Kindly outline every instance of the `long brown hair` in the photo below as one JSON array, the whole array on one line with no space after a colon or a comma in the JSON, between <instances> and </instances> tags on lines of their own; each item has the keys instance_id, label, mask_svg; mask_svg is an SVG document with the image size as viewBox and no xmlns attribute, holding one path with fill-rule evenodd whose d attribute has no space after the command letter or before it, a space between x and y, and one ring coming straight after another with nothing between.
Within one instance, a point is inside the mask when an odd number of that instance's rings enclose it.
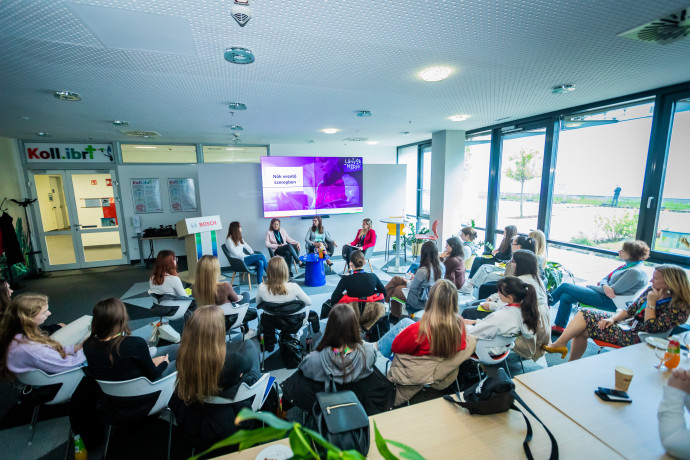
<instances>
[{"instance_id":1,"label":"long brown hair","mask_svg":"<svg viewBox=\"0 0 690 460\"><path fill-rule=\"evenodd\" d=\"M280 219L276 218L272 218L269 225L269 231L272 230L273 230L273 225L276 221L277 222L279 223L279 227L278 231L280 231L281 225L280 226L281 222Z\"/></svg>"},{"instance_id":2,"label":"long brown hair","mask_svg":"<svg viewBox=\"0 0 690 460\"><path fill-rule=\"evenodd\" d=\"M457 312L458 298L457 288L451 281L444 279L438 279L431 288L423 315L420 321L419 332L419 340L426 338L429 342L431 355L447 358L454 356L460 349L464 333L464 323Z\"/></svg>"},{"instance_id":3,"label":"long brown hair","mask_svg":"<svg viewBox=\"0 0 690 460\"><path fill-rule=\"evenodd\" d=\"M440 260L438 254L438 249L435 243L431 241L428 241L421 245L420 254L420 260L419 269L426 267L428 272L427 275L427 280L430 280L432 269L434 276L434 280L438 280L441 276Z\"/></svg>"},{"instance_id":4,"label":"long brown hair","mask_svg":"<svg viewBox=\"0 0 690 460\"><path fill-rule=\"evenodd\" d=\"M340 350L348 347L352 350L361 350L363 345L363 341L361 337L359 321L359 312L349 305L343 304L338 304L330 311L324 334L315 350L319 352L323 350L336 349ZM347 382L348 378L345 360L346 353L342 352L336 354L336 361L340 361L339 366L344 372L343 381ZM366 357L364 356L366 367Z\"/></svg>"},{"instance_id":5,"label":"long brown hair","mask_svg":"<svg viewBox=\"0 0 690 460\"><path fill-rule=\"evenodd\" d=\"M164 282L166 274L176 276L178 275L176 268L175 258L176 256L174 251L170 250L163 250L158 253L153 268L152 278L151 276L154 285L162 285Z\"/></svg>"},{"instance_id":6,"label":"long brown hair","mask_svg":"<svg viewBox=\"0 0 690 460\"><path fill-rule=\"evenodd\" d=\"M234 221L230 223L227 236L226 238L230 238L236 246L244 243L240 229L241 225L238 221Z\"/></svg>"},{"instance_id":7,"label":"long brown hair","mask_svg":"<svg viewBox=\"0 0 690 460\"><path fill-rule=\"evenodd\" d=\"M538 304L535 286L523 282L518 277L509 276L497 280L497 288L499 292L505 296L512 296L520 305L523 323L532 331L536 333L539 323Z\"/></svg>"},{"instance_id":8,"label":"long brown hair","mask_svg":"<svg viewBox=\"0 0 690 460\"><path fill-rule=\"evenodd\" d=\"M511 247L511 241L518 233L516 225L508 225L504 229L503 239L500 244L498 250L499 253L504 253L509 251Z\"/></svg>"},{"instance_id":9,"label":"long brown hair","mask_svg":"<svg viewBox=\"0 0 690 460\"><path fill-rule=\"evenodd\" d=\"M367 234L369 232L368 231L372 230L372 221L370 218L367 218L363 219L363 224L367 224L369 228L365 233L364 229L360 229L357 236L358 238Z\"/></svg>"},{"instance_id":10,"label":"long brown hair","mask_svg":"<svg viewBox=\"0 0 690 460\"><path fill-rule=\"evenodd\" d=\"M44 295L35 293L25 293L17 296L10 303L0 323L0 377L6 377L12 374L7 368L7 359L9 348L15 335L20 334L24 334L26 340L48 346L58 352L62 358L66 358L66 353L61 345L39 329L38 325L33 320L41 311L43 307L48 305L48 297Z\"/></svg>"},{"instance_id":11,"label":"long brown hair","mask_svg":"<svg viewBox=\"0 0 690 460\"><path fill-rule=\"evenodd\" d=\"M366 262L364 254L361 250L356 250L351 253L350 257L350 261L354 265L355 269L359 269L363 268Z\"/></svg>"},{"instance_id":12,"label":"long brown hair","mask_svg":"<svg viewBox=\"0 0 690 460\"><path fill-rule=\"evenodd\" d=\"M114 363L114 355L119 353L120 345L125 336L131 336L131 331L128 326L129 317L124 303L119 298L108 298L97 302L93 309L93 316L91 326L91 334L87 340L93 340L102 342L116 335L117 336L108 341L108 353L111 365Z\"/></svg>"},{"instance_id":13,"label":"long brown hair","mask_svg":"<svg viewBox=\"0 0 690 460\"><path fill-rule=\"evenodd\" d=\"M312 232L316 232L321 234L324 233L322 217L320 216L314 216L313 219L317 219L318 225L316 226L312 225L311 230Z\"/></svg>"},{"instance_id":14,"label":"long brown hair","mask_svg":"<svg viewBox=\"0 0 690 460\"><path fill-rule=\"evenodd\" d=\"M288 292L286 285L289 279L289 272L287 264L281 256L273 256L268 262L266 272L267 279L264 283L270 294L277 295L286 295Z\"/></svg>"},{"instance_id":15,"label":"long brown hair","mask_svg":"<svg viewBox=\"0 0 690 460\"><path fill-rule=\"evenodd\" d=\"M216 295L218 287L218 281L220 274L220 264L217 257L210 255L203 255L197 264L194 287L194 295L196 300L199 305L216 305Z\"/></svg>"},{"instance_id":16,"label":"long brown hair","mask_svg":"<svg viewBox=\"0 0 690 460\"><path fill-rule=\"evenodd\" d=\"M9 304L11 300L10 290L10 286L8 282L4 280L0 280L0 321Z\"/></svg>"},{"instance_id":17,"label":"long brown hair","mask_svg":"<svg viewBox=\"0 0 690 460\"><path fill-rule=\"evenodd\" d=\"M687 274L681 267L670 264L656 266L655 270L661 273L668 288L671 292L672 301L674 305L678 305L682 310L687 311L690 307L690 285Z\"/></svg>"},{"instance_id":18,"label":"long brown hair","mask_svg":"<svg viewBox=\"0 0 690 460\"><path fill-rule=\"evenodd\" d=\"M177 385L176 389L178 397L188 405L197 402L203 402L209 397L216 395L220 389L219 380L226 356L224 314L221 308L214 305L200 306L186 322L177 357Z\"/></svg>"}]
</instances>

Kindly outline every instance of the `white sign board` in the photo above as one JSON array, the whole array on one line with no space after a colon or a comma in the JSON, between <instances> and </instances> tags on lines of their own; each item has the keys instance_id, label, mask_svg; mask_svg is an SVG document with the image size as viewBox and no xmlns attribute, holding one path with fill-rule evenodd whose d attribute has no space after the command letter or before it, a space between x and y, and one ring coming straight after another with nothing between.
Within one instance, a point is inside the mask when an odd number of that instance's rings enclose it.
<instances>
[{"instance_id":1,"label":"white sign board","mask_svg":"<svg viewBox=\"0 0 690 460\"><path fill-rule=\"evenodd\" d=\"M219 214L214 216L209 216L190 218L184 220L186 227L187 233L190 234L205 232L208 232L216 230L222 230L221 220Z\"/></svg>"},{"instance_id":2,"label":"white sign board","mask_svg":"<svg viewBox=\"0 0 690 460\"><path fill-rule=\"evenodd\" d=\"M194 178L169 178L168 183L171 211L174 212L197 211L197 205Z\"/></svg>"},{"instance_id":3,"label":"white sign board","mask_svg":"<svg viewBox=\"0 0 690 460\"><path fill-rule=\"evenodd\" d=\"M85 163L110 163L114 162L113 151L111 144L76 144L58 143L54 144L50 143L26 143L24 146L24 154L27 162L58 162Z\"/></svg>"}]
</instances>

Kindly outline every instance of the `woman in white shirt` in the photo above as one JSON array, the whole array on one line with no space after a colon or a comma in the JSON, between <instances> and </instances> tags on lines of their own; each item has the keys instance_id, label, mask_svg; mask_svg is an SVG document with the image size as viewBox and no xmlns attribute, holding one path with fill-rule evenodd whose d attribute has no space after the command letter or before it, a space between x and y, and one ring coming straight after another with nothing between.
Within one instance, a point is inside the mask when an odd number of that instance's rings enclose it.
<instances>
[{"instance_id":1,"label":"woman in white shirt","mask_svg":"<svg viewBox=\"0 0 690 460\"><path fill-rule=\"evenodd\" d=\"M256 267L257 279L257 283L260 284L263 282L263 276L267 265L267 261L264 255L260 253L255 253L249 245L242 239L242 228L240 222L234 221L230 224L227 236L226 244L232 257L244 260L246 265L252 265ZM245 249L249 255L245 254Z\"/></svg>"},{"instance_id":2,"label":"woman in white shirt","mask_svg":"<svg viewBox=\"0 0 690 460\"><path fill-rule=\"evenodd\" d=\"M265 283L261 284L258 289L256 300L258 306L262 301L278 303L287 302L298 300L302 301L306 306L311 305L311 300L309 296L304 293L300 286L293 282L288 282L289 277L287 264L283 258L279 256L275 256L269 261L266 273L267 278Z\"/></svg>"},{"instance_id":3,"label":"woman in white shirt","mask_svg":"<svg viewBox=\"0 0 690 460\"><path fill-rule=\"evenodd\" d=\"M685 411L690 408L690 370L682 369L675 369L663 390L663 398L658 409L659 432L662 445L669 455L679 458L690 458L690 434L685 419Z\"/></svg>"},{"instance_id":4,"label":"woman in white shirt","mask_svg":"<svg viewBox=\"0 0 690 460\"><path fill-rule=\"evenodd\" d=\"M185 291L182 282L179 277L177 271L177 258L174 252L170 250L163 250L158 253L154 266L152 275L150 279L150 285L149 294L165 295L182 296L187 297L188 295Z\"/></svg>"}]
</instances>

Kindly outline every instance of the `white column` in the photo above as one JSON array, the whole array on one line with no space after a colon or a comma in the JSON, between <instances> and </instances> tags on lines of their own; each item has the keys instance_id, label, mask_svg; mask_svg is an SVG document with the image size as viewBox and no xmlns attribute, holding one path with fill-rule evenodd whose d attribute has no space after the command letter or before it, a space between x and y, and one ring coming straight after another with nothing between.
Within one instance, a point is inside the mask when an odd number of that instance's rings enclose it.
<instances>
[{"instance_id":1,"label":"white column","mask_svg":"<svg viewBox=\"0 0 690 460\"><path fill-rule=\"evenodd\" d=\"M438 227L439 240L438 245L441 252L445 246L445 240L459 233L462 224L461 219L462 185L464 177L465 131L455 130L449 130L432 133L432 153L430 203L430 226L437 218L439 222Z\"/></svg>"}]
</instances>

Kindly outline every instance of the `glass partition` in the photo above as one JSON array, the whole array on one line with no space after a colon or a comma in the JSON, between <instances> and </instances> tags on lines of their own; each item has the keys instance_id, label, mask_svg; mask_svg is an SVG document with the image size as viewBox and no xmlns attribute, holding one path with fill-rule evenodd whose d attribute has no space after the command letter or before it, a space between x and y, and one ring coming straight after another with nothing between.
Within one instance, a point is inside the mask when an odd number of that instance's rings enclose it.
<instances>
[{"instance_id":1,"label":"glass partition","mask_svg":"<svg viewBox=\"0 0 690 460\"><path fill-rule=\"evenodd\" d=\"M465 146L463 182L461 186L461 200L460 211L463 225L485 228L486 224L487 198L489 174L491 139L491 133L482 133L466 139Z\"/></svg>"},{"instance_id":2,"label":"glass partition","mask_svg":"<svg viewBox=\"0 0 690 460\"><path fill-rule=\"evenodd\" d=\"M141 144L121 144L122 162L125 163L197 163L196 145L163 145Z\"/></svg>"},{"instance_id":3,"label":"glass partition","mask_svg":"<svg viewBox=\"0 0 690 460\"><path fill-rule=\"evenodd\" d=\"M204 163L260 163L260 157L267 155L267 146L202 146Z\"/></svg>"}]
</instances>

